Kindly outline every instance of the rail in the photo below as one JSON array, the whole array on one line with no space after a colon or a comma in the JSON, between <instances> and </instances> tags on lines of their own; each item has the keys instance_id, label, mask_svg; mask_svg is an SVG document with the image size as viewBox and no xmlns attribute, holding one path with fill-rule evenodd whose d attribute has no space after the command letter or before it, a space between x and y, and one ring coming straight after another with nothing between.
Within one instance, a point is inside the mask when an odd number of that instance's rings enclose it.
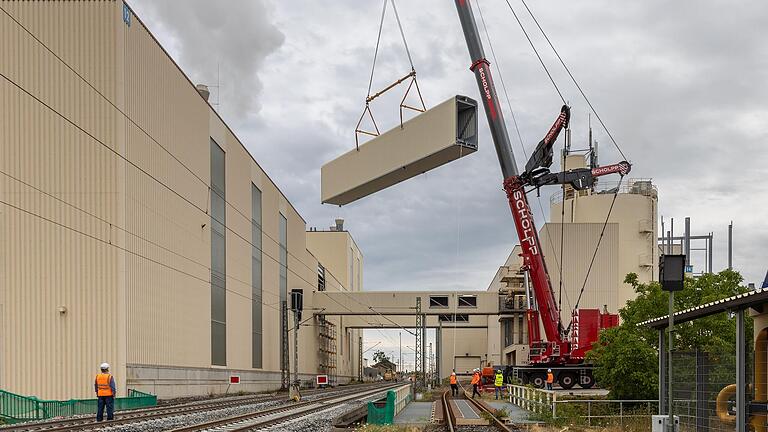
<instances>
[{"instance_id":1,"label":"rail","mask_svg":"<svg viewBox=\"0 0 768 432\"><path fill-rule=\"evenodd\" d=\"M455 422L456 424L455 415L450 407L449 398L449 390L447 390L443 393L442 397L443 415L446 426L447 432L455 432Z\"/></svg>"}]
</instances>

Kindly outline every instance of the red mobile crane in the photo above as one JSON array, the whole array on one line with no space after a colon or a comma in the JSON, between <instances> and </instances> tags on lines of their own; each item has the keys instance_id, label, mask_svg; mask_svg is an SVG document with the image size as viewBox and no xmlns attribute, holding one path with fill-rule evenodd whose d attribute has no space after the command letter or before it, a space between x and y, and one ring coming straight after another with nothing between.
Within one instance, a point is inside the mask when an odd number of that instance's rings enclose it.
<instances>
[{"instance_id":1,"label":"red mobile crane","mask_svg":"<svg viewBox=\"0 0 768 432\"><path fill-rule=\"evenodd\" d=\"M553 159L553 146L562 129L567 128L570 118L570 111L567 105L563 106L558 117L543 139L539 143L521 175L518 171L505 123L493 81L489 63L485 56L469 0L455 0L457 9L472 62L470 68L476 78L504 179L503 184L513 216L522 251L523 269L533 288L534 299L530 298L527 313L529 344L529 366L515 368L517 375L524 382L543 388L546 369L552 369L557 382L564 388L570 389L577 383L587 389L594 384L591 366L583 364L585 355L597 340L598 330L618 325L618 315L595 309L579 309L573 311L572 328L564 329L560 317L560 313L544 260L525 188L536 189L546 185L567 184L579 191L593 186L595 177L616 173L623 176L630 172L631 165L625 161L602 167L574 169L552 174L549 169ZM540 333L540 321L546 339L542 339Z\"/></svg>"}]
</instances>

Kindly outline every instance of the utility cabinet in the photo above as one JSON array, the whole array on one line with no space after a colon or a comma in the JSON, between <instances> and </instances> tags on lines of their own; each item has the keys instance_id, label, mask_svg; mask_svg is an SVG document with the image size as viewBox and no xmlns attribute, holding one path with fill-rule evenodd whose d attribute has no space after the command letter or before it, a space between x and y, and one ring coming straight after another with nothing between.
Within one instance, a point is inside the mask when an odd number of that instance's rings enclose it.
<instances>
[{"instance_id":1,"label":"utility cabinet","mask_svg":"<svg viewBox=\"0 0 768 432\"><path fill-rule=\"evenodd\" d=\"M668 426L669 422L669 415L652 415L652 432L671 432ZM680 422L678 416L674 416L674 432L679 432L680 428Z\"/></svg>"}]
</instances>

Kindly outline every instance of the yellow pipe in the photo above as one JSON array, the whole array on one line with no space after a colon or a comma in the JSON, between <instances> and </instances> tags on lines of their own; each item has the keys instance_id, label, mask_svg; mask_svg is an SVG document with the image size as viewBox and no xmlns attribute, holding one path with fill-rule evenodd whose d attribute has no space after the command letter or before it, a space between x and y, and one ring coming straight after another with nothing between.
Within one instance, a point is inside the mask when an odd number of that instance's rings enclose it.
<instances>
[{"instance_id":1,"label":"yellow pipe","mask_svg":"<svg viewBox=\"0 0 768 432\"><path fill-rule=\"evenodd\" d=\"M716 412L718 417L721 421L731 423L735 423L736 419L735 415L731 415L728 411L728 407L730 399L736 394L736 384L730 384L722 389L718 394L716 401Z\"/></svg>"},{"instance_id":2,"label":"yellow pipe","mask_svg":"<svg viewBox=\"0 0 768 432\"><path fill-rule=\"evenodd\" d=\"M768 400L768 341L768 328L764 328L759 333L755 340L755 354L754 361L755 365L754 390L754 400L762 402ZM766 425L768 418L765 414L756 414L751 417L749 422L755 432L768 432L768 428Z\"/></svg>"}]
</instances>

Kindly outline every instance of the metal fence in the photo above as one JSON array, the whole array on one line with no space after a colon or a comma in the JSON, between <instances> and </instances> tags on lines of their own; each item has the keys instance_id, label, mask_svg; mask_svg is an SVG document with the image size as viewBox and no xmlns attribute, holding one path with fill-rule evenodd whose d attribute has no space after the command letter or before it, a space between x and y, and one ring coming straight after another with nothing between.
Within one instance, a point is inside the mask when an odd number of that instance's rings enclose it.
<instances>
[{"instance_id":1,"label":"metal fence","mask_svg":"<svg viewBox=\"0 0 768 432\"><path fill-rule=\"evenodd\" d=\"M736 367L735 349L682 352L672 352L673 413L680 418L681 431L705 431L710 432L733 431L735 427L734 401L735 397ZM747 383L751 381L751 374L747 374ZM752 369L747 366L747 372Z\"/></svg>"},{"instance_id":2,"label":"metal fence","mask_svg":"<svg viewBox=\"0 0 768 432\"><path fill-rule=\"evenodd\" d=\"M634 420L650 421L651 416L658 411L658 400L622 400L600 399L581 399L570 396L566 399L559 398L556 391L538 389L530 386L508 385L509 402L525 410L545 417L550 415L553 420L560 418L566 418L585 425L599 425L616 424L623 425L625 421Z\"/></svg>"},{"instance_id":3,"label":"metal fence","mask_svg":"<svg viewBox=\"0 0 768 432\"><path fill-rule=\"evenodd\" d=\"M96 413L97 399L74 399L65 401L45 400L20 395L0 390L0 424L4 423L9 424L60 417L72 416L81 414ZM157 396L130 389L127 398L115 398L115 411L157 406Z\"/></svg>"}]
</instances>

